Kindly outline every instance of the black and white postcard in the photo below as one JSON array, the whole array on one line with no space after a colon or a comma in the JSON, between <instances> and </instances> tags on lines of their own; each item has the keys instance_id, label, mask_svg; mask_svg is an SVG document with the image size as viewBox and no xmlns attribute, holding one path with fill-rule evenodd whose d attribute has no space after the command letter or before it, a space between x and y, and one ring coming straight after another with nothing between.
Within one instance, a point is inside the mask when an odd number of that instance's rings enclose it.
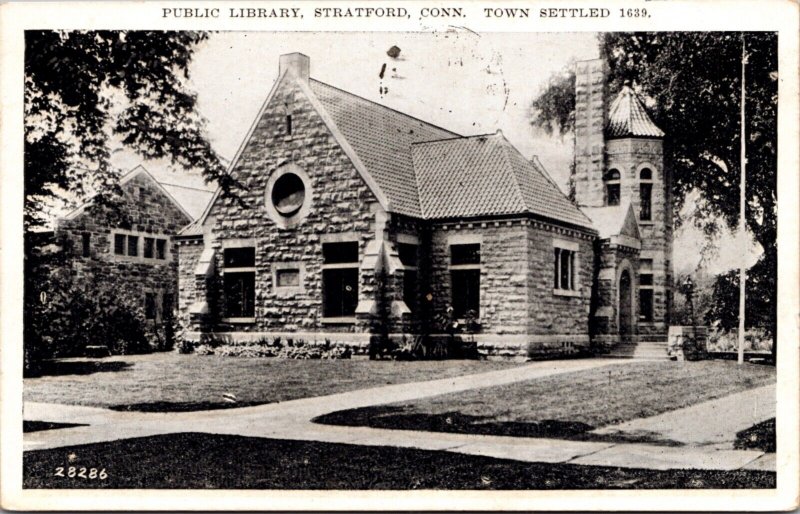
<instances>
[{"instance_id":1,"label":"black and white postcard","mask_svg":"<svg viewBox=\"0 0 800 514\"><path fill-rule=\"evenodd\" d=\"M341 2L158 2L8 3L0 6L2 250L2 507L31 510L784 510L798 507L798 3L774 1L628 2Z\"/></svg>"}]
</instances>

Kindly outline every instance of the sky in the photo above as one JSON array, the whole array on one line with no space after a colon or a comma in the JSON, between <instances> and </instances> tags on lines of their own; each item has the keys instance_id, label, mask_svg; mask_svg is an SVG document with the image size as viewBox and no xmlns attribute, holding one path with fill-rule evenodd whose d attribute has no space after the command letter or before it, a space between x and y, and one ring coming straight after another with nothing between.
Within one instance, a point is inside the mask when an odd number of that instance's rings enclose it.
<instances>
[{"instance_id":1,"label":"sky","mask_svg":"<svg viewBox=\"0 0 800 514\"><path fill-rule=\"evenodd\" d=\"M571 136L563 138L546 134L530 125L530 105L552 75L568 68L576 61L597 58L597 33L475 33L465 29L454 29L449 32L223 32L215 33L198 47L190 67L190 86L198 95L198 109L206 119L209 138L215 150L228 160L233 158L277 77L279 55L299 51L310 57L311 77L463 135L494 133L499 129L526 157L537 156L559 186L565 191L573 152ZM703 245L703 235L691 226L684 226L676 235L674 264L676 275L691 271L700 259L699 250ZM727 233L721 238L718 256L708 263L708 272L717 273L737 266L741 248L747 247L754 263L758 255L750 242L743 243ZM122 169L130 169L142 162L138 156L123 149L113 155L113 163ZM160 179L170 173L168 163L146 163L147 168ZM388 57L387 52L392 46L401 49L397 58ZM380 72L385 63L386 69L382 78Z\"/></svg>"}]
</instances>

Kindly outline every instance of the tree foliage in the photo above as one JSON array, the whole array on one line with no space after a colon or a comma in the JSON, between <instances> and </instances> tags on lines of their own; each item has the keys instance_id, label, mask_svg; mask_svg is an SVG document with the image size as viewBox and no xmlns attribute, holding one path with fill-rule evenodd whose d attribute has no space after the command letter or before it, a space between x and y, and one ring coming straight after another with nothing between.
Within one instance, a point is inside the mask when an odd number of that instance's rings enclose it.
<instances>
[{"instance_id":1,"label":"tree foliage","mask_svg":"<svg viewBox=\"0 0 800 514\"><path fill-rule=\"evenodd\" d=\"M118 170L112 169L109 159L113 138L147 158L167 158L184 168L202 170L207 177L226 187L228 179L218 156L211 147L204 134L204 120L196 111L196 95L187 87L188 69L194 50L208 35L195 32L102 31L26 31L25 71L25 148L24 165L25 187L25 224L28 229L47 222L45 208L48 199L62 190L79 199L96 192L98 203L111 203L118 193Z\"/></svg>"},{"instance_id":2,"label":"tree foliage","mask_svg":"<svg viewBox=\"0 0 800 514\"><path fill-rule=\"evenodd\" d=\"M748 61L746 69L747 199L746 227L765 251L761 259L750 271L753 288L748 285L749 300L759 305L759 311L768 317L773 329L775 321L777 256L776 244L777 212L777 116L778 82L777 34L765 32L743 34L730 32L660 32L656 33L606 33L599 37L600 54L609 63L609 91L613 96L628 79L641 95L652 100L651 114L656 123L666 132L665 157L672 173L674 212L679 213L689 192L699 190L703 198L697 204L696 222L710 236L715 235L718 219L735 228L738 222L740 159L740 112L742 40L746 46ZM574 99L564 100L564 91L574 86L574 78L562 73L558 75L534 102L533 123L547 130L565 132L573 129L574 119L551 105L559 100L574 111ZM730 303L730 298L726 295L715 300ZM728 304L718 315L731 310ZM763 322L764 316L753 316Z\"/></svg>"}]
</instances>

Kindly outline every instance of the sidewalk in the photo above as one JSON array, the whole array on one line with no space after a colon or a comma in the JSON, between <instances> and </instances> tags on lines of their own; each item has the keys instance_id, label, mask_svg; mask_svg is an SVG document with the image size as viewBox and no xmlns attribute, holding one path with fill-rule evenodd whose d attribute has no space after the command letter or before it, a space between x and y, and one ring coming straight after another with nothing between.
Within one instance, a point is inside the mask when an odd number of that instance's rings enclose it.
<instances>
[{"instance_id":1,"label":"sidewalk","mask_svg":"<svg viewBox=\"0 0 800 514\"><path fill-rule=\"evenodd\" d=\"M85 423L91 426L27 433L23 438L26 451L180 432L199 432L256 437L437 450L530 462L567 463L657 469L701 469L732 470L745 468L774 470L774 460L757 451L742 451L713 445L676 447L608 442L569 441L558 439L531 438L424 432L324 425L311 423L312 418L335 411L417 399L425 397L499 385L624 362L610 359L538 362L522 367L446 379L365 389L332 395L236 409L177 413L116 412L104 409L32 403L25 403L25 420ZM651 429L659 423L655 418L672 415L671 426L678 427L681 419L695 414L691 407L645 420L633 421L630 430ZM707 403L721 402L722 407L703 405L713 411L730 410L737 400L724 398ZM765 400L769 393L760 388L758 399ZM770 413L766 409L758 416ZM624 430L621 424L615 430Z\"/></svg>"}]
</instances>

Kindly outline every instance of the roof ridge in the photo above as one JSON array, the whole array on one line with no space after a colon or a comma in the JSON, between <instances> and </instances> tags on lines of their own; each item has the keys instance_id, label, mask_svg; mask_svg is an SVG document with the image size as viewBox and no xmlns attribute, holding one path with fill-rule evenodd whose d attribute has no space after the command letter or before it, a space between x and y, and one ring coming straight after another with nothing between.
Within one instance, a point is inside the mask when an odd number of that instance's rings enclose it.
<instances>
[{"instance_id":1,"label":"roof ridge","mask_svg":"<svg viewBox=\"0 0 800 514\"><path fill-rule=\"evenodd\" d=\"M453 131L427 121L399 110L350 92L338 87L311 77L309 79L310 82L315 82L324 86L332 88L340 92L393 112L407 118L409 118L439 130L445 131L458 137L464 137Z\"/></svg>"},{"instance_id":2,"label":"roof ridge","mask_svg":"<svg viewBox=\"0 0 800 514\"><path fill-rule=\"evenodd\" d=\"M530 207L527 203L516 170L509 154L511 146L516 152L517 150L510 143L500 131L493 134L497 136L501 143L501 148L506 164L507 169L510 173L514 182L519 199L526 212L532 212Z\"/></svg>"},{"instance_id":3,"label":"roof ridge","mask_svg":"<svg viewBox=\"0 0 800 514\"><path fill-rule=\"evenodd\" d=\"M465 136L460 136L449 138L435 139L426 141L422 141L412 142L411 145L421 145L439 143L453 141L469 139L485 137L490 137L494 136L499 135L496 131L492 133L480 134Z\"/></svg>"}]
</instances>

